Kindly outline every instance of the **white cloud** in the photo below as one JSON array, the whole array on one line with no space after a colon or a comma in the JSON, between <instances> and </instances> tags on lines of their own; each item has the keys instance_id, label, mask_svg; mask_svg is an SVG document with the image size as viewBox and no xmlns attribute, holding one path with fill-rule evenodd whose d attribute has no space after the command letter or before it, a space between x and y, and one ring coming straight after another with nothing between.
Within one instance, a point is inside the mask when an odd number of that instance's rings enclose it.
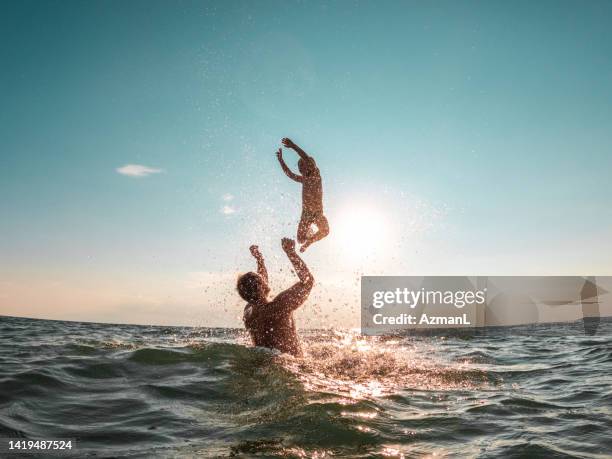
<instances>
[{"instance_id":1,"label":"white cloud","mask_svg":"<svg viewBox=\"0 0 612 459\"><path fill-rule=\"evenodd\" d=\"M229 205L224 205L220 210L221 213L225 215L230 215L235 213L236 211L237 210L233 207Z\"/></svg>"},{"instance_id":2,"label":"white cloud","mask_svg":"<svg viewBox=\"0 0 612 459\"><path fill-rule=\"evenodd\" d=\"M222 200L226 202L232 201L234 198L233 194L227 193L222 196Z\"/></svg>"},{"instance_id":3,"label":"white cloud","mask_svg":"<svg viewBox=\"0 0 612 459\"><path fill-rule=\"evenodd\" d=\"M123 166L116 169L119 174L128 176L133 177L145 177L150 175L160 173L164 171L162 169L152 168L147 166L135 164L127 164Z\"/></svg>"}]
</instances>

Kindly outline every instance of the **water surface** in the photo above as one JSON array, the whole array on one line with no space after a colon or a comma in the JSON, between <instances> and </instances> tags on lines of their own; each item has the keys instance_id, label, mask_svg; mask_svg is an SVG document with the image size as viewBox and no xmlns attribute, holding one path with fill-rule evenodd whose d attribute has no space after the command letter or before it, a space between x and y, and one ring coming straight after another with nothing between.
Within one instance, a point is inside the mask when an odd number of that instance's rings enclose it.
<instances>
[{"instance_id":1,"label":"water surface","mask_svg":"<svg viewBox=\"0 0 612 459\"><path fill-rule=\"evenodd\" d=\"M403 457L575 457L608 458L612 451L612 320L603 319L595 336L586 336L582 322L489 329L469 334L364 338L354 333L329 330L302 332L306 357L298 359L249 346L243 330L94 324L0 317L0 437L31 439L77 438L79 457Z\"/></svg>"}]
</instances>

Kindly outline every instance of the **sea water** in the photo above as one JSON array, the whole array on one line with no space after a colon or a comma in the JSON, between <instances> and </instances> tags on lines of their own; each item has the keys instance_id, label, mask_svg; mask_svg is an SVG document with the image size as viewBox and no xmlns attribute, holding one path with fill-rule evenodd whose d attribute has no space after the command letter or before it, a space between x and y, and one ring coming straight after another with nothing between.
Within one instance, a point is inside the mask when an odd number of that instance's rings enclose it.
<instances>
[{"instance_id":1,"label":"sea water","mask_svg":"<svg viewBox=\"0 0 612 459\"><path fill-rule=\"evenodd\" d=\"M76 457L463 457L610 457L612 450L612 320L603 318L594 336L586 335L583 322L484 329L468 333L456 332L364 338L355 332L334 330L301 331L306 357L299 359L251 346L244 330L95 324L0 317L0 437L16 439L76 439Z\"/></svg>"}]
</instances>

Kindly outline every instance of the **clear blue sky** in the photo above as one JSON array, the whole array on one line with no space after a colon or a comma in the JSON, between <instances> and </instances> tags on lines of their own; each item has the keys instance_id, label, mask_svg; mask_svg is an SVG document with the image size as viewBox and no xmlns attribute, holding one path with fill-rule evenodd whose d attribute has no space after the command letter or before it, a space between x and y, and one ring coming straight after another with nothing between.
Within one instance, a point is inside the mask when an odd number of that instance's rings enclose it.
<instances>
[{"instance_id":1,"label":"clear blue sky","mask_svg":"<svg viewBox=\"0 0 612 459\"><path fill-rule=\"evenodd\" d=\"M230 288L235 271L251 269L247 246L257 241L281 271L279 237L294 234L299 211L299 187L284 177L273 156L281 137L289 136L315 156L322 171L332 232L341 226L345 208L374 210L390 230L388 247L338 264L339 235L314 246L306 256L321 280L351 278L360 273L415 274L612 274L612 183L612 42L610 35L611 1L363 2L167 2L4 1L0 7L0 275L0 314L134 322L232 324L240 307ZM129 163L162 171L138 178L116 172ZM359 249L344 238L343 251ZM222 290L206 290L211 282Z\"/></svg>"}]
</instances>

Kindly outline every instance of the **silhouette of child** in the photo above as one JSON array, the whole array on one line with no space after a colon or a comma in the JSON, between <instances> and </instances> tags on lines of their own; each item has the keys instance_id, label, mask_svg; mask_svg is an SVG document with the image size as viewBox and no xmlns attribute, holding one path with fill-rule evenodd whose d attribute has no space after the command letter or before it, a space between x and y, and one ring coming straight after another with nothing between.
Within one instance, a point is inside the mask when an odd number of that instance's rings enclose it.
<instances>
[{"instance_id":1,"label":"silhouette of child","mask_svg":"<svg viewBox=\"0 0 612 459\"><path fill-rule=\"evenodd\" d=\"M302 212L297 233L297 240L301 245L300 252L304 252L311 244L324 238L329 234L329 225L327 219L323 214L322 191L322 183L320 173L314 159L305 152L288 138L283 138L282 142L285 147L293 149L300 157L298 164L298 169L302 175L294 174L285 163L282 156L282 149L277 150L277 156L283 170L288 177L295 181L303 184L302 191ZM313 223L317 228L316 233L312 229Z\"/></svg>"}]
</instances>

